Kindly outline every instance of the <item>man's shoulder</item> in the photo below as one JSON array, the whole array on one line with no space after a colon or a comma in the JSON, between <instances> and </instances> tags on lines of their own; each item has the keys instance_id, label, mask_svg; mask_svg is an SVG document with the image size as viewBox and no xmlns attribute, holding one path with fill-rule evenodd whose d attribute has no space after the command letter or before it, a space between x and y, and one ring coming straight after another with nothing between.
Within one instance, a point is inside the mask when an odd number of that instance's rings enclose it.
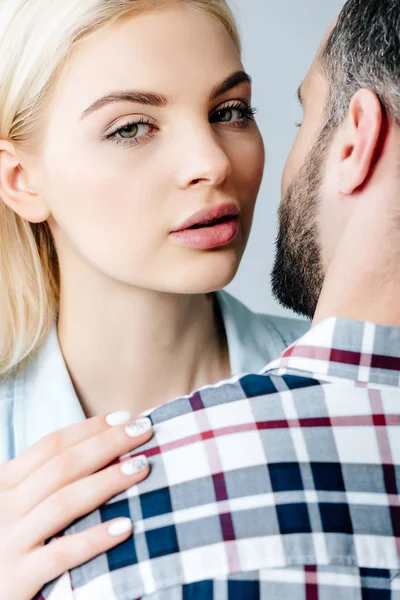
<instances>
[{"instance_id":1,"label":"man's shoulder","mask_svg":"<svg viewBox=\"0 0 400 600\"><path fill-rule=\"evenodd\" d=\"M280 405L282 392L291 391L294 395L298 389L303 398L305 388L314 388L325 383L311 376L299 374L287 374L278 376L266 374L243 373L212 385L205 386L188 396L177 398L154 409L150 414L153 424L158 425L173 420L175 425L179 418L191 418L200 411L208 411L218 413L221 419L227 418L232 410L240 412L243 406L246 413L253 399L263 399L264 406L271 405L271 401L276 406Z\"/></svg>"},{"instance_id":2,"label":"man's shoulder","mask_svg":"<svg viewBox=\"0 0 400 600\"><path fill-rule=\"evenodd\" d=\"M390 470L384 475L377 435L381 438L388 423L376 428L370 424L382 421L380 404L364 418L369 391L348 381L328 382L302 374L284 373L278 376L273 374L237 376L154 410L150 416L154 425L154 437L139 450L151 460L152 475L137 486L134 495L124 492L92 514L67 529L66 534L74 534L99 522L129 514L135 523L133 541L127 549L116 548L109 560L95 559L89 569L71 570L71 584L95 590L99 580L123 578L133 598L145 597L149 584L147 573L151 573L151 585L160 595L173 587L231 577L234 572L254 572L265 568L263 574L254 576L255 582L268 576L268 569L282 574L283 582L291 578L291 566L313 565L314 572L329 568L332 573L346 567L393 570L380 585L387 585L400 568L399 558L395 548L396 528L389 509L399 467L398 452L392 442ZM236 553L232 563L232 546ZM243 591L237 597L248 597Z\"/></svg>"}]
</instances>

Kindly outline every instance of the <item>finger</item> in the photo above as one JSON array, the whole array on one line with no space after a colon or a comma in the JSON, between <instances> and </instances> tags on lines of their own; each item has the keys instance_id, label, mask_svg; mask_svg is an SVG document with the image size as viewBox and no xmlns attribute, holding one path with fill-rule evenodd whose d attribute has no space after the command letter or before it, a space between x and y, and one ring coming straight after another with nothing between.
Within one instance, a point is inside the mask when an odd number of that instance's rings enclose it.
<instances>
[{"instance_id":1,"label":"finger","mask_svg":"<svg viewBox=\"0 0 400 600\"><path fill-rule=\"evenodd\" d=\"M51 459L72 446L108 430L112 427L114 423L121 424L124 419L128 423L131 419L131 414L125 411L97 416L79 423L68 426L46 436L34 444L24 452L14 459L5 463L0 466L0 480L5 486L12 487L19 484L35 471Z\"/></svg>"},{"instance_id":2,"label":"finger","mask_svg":"<svg viewBox=\"0 0 400 600\"><path fill-rule=\"evenodd\" d=\"M79 566L125 541L132 535L133 525L131 519L123 518L104 523L80 533L59 538L30 554L25 566L24 575L27 579L28 584L35 594L40 591L43 585L70 570Z\"/></svg>"},{"instance_id":3,"label":"finger","mask_svg":"<svg viewBox=\"0 0 400 600\"><path fill-rule=\"evenodd\" d=\"M20 544L25 550L41 544L47 539L55 535L79 518L93 511L119 493L137 484L148 476L150 471L147 458L142 455L127 460L107 468L100 472L73 483L59 491L36 507L30 514L18 524L16 534Z\"/></svg>"},{"instance_id":4,"label":"finger","mask_svg":"<svg viewBox=\"0 0 400 600\"><path fill-rule=\"evenodd\" d=\"M39 470L33 473L19 486L18 493L19 502L23 516L51 495L73 482L86 477L108 466L112 461L137 448L149 440L152 435L152 425L150 419L145 418L134 422L127 427L123 426L111 428L101 434L85 440L68 448L62 453L43 465Z\"/></svg>"}]
</instances>

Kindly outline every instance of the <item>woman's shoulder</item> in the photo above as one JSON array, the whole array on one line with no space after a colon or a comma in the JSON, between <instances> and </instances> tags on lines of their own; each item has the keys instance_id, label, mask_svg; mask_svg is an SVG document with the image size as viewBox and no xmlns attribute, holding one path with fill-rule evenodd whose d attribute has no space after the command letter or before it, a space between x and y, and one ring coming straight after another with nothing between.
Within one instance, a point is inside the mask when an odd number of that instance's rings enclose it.
<instances>
[{"instance_id":1,"label":"woman's shoulder","mask_svg":"<svg viewBox=\"0 0 400 600\"><path fill-rule=\"evenodd\" d=\"M231 358L231 362L236 363L232 367L233 372L252 372L260 370L269 362L275 358L289 346L308 331L310 325L308 321L299 319L282 317L253 312L239 300L226 292L217 292L217 295L225 326Z\"/></svg>"},{"instance_id":2,"label":"woman's shoulder","mask_svg":"<svg viewBox=\"0 0 400 600\"><path fill-rule=\"evenodd\" d=\"M271 327L274 327L282 339L284 346L283 350L294 343L294 342L307 333L310 328L310 322L304 319L291 318L257 313L256 316L259 317L261 323Z\"/></svg>"}]
</instances>

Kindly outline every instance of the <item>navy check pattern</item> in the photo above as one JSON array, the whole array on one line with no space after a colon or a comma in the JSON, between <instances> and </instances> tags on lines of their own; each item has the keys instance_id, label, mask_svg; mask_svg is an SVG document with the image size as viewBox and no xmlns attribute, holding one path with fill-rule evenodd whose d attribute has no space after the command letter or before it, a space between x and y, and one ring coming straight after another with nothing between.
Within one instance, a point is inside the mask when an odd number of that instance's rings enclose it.
<instances>
[{"instance_id":1,"label":"navy check pattern","mask_svg":"<svg viewBox=\"0 0 400 600\"><path fill-rule=\"evenodd\" d=\"M158 407L151 414L155 437L137 453L147 455L153 471L147 480L116 497L63 532L65 536L117 517L128 516L134 521L134 535L124 543L44 587L39 598L47 600L231 600L241 599L252 600L400 600L400 328L380 327L372 324L329 319L310 331L260 374L237 377Z\"/></svg>"}]
</instances>

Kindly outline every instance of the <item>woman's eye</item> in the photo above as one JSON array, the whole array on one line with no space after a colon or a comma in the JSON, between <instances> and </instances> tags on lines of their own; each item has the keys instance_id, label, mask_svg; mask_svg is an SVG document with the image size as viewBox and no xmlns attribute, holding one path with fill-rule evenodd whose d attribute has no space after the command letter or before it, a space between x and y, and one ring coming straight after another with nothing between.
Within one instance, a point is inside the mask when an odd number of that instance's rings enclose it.
<instances>
[{"instance_id":1,"label":"woman's eye","mask_svg":"<svg viewBox=\"0 0 400 600\"><path fill-rule=\"evenodd\" d=\"M243 120L245 110L243 109L226 108L218 111L215 115L215 121L223 122L226 123L230 122Z\"/></svg>"},{"instance_id":2,"label":"woman's eye","mask_svg":"<svg viewBox=\"0 0 400 600\"><path fill-rule=\"evenodd\" d=\"M128 123L124 126L119 128L106 136L107 139L113 141L118 144L129 143L134 143L136 144L142 141L151 136L154 129L154 125L149 122L136 122Z\"/></svg>"},{"instance_id":3,"label":"woman's eye","mask_svg":"<svg viewBox=\"0 0 400 600\"><path fill-rule=\"evenodd\" d=\"M145 123L131 123L119 129L116 133L120 138L127 139L132 139L140 137L149 133L150 125Z\"/></svg>"},{"instance_id":4,"label":"woman's eye","mask_svg":"<svg viewBox=\"0 0 400 600\"><path fill-rule=\"evenodd\" d=\"M234 126L245 126L249 124L253 119L256 109L252 108L249 106L231 106L229 107L221 108L212 114L210 118L210 123L225 123Z\"/></svg>"},{"instance_id":5,"label":"woman's eye","mask_svg":"<svg viewBox=\"0 0 400 600\"><path fill-rule=\"evenodd\" d=\"M218 119L222 122L229 122L233 120L234 114L234 110L232 109L224 109L217 112ZM236 110L236 112L240 112L238 111Z\"/></svg>"},{"instance_id":6,"label":"woman's eye","mask_svg":"<svg viewBox=\"0 0 400 600\"><path fill-rule=\"evenodd\" d=\"M139 127L137 123L133 123L126 126L118 131L120 137L127 139L133 138L137 136L139 129Z\"/></svg>"}]
</instances>

